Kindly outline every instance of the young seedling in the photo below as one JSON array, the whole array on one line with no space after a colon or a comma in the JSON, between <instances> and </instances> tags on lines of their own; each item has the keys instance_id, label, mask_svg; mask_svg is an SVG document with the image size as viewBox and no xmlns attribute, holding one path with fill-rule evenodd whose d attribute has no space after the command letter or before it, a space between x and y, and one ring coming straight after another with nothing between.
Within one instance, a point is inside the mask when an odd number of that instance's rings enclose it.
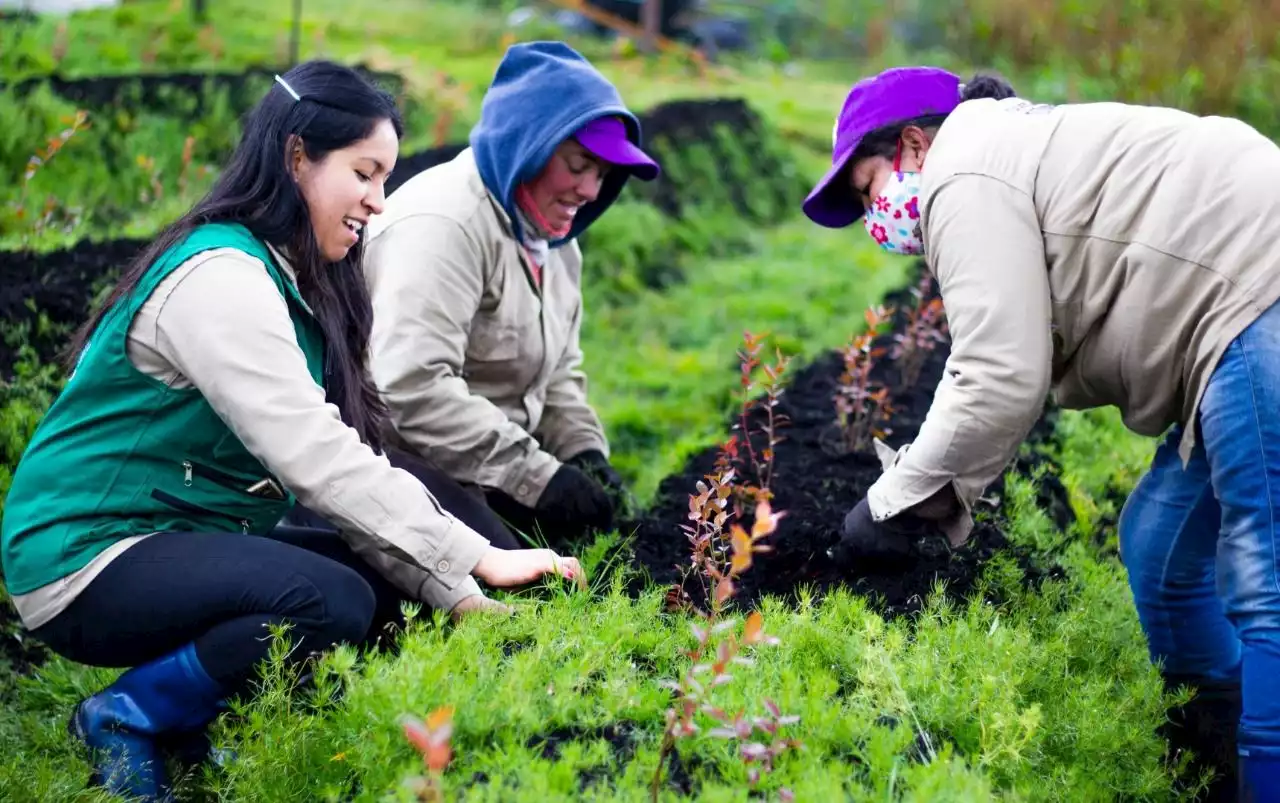
<instances>
[{"instance_id":1,"label":"young seedling","mask_svg":"<svg viewBox=\"0 0 1280 803\"><path fill-rule=\"evenodd\" d=\"M697 493L689 496L689 510L687 517L691 524L681 525L691 544L690 563L677 587L682 589L689 574L697 576L702 586L702 599L710 599L719 577L723 576L729 546L724 535L727 531L726 525L733 512L729 507L730 498L733 494L735 473L732 468L720 467L696 484ZM721 457L728 453L722 448Z\"/></svg>"},{"instance_id":2,"label":"young seedling","mask_svg":"<svg viewBox=\"0 0 1280 803\"><path fill-rule=\"evenodd\" d=\"M428 774L410 779L409 783L419 803L437 803L443 800L443 792L440 778L452 757L451 741L453 706L445 706L434 710L429 714L425 723L419 719L410 715L402 716L401 722L406 738L421 752Z\"/></svg>"},{"instance_id":3,"label":"young seedling","mask_svg":"<svg viewBox=\"0 0 1280 803\"><path fill-rule=\"evenodd\" d=\"M944 307L940 298L927 299L932 279L926 272L916 287L910 290L917 303L907 312L907 324L903 331L894 335L894 343L889 356L898 364L902 385L909 387L915 384L926 359L939 343L946 342L946 323Z\"/></svg>"},{"instance_id":4,"label":"young seedling","mask_svg":"<svg viewBox=\"0 0 1280 803\"><path fill-rule=\"evenodd\" d=\"M789 422L777 409L782 391L782 378L790 359L775 348L775 362L763 364L759 357L764 338L746 331L743 348L739 352L742 399L734 434L721 446L713 471L697 484L697 494L690 494L689 524L681 525L691 543L691 560L681 580L668 594L668 607L673 609L688 607L683 588L690 572L697 574L702 584L703 599L708 599L728 570L731 551L730 524L742 520L750 506L772 501L771 481L773 476L777 445L783 441L777 430ZM750 418L759 403L753 395L762 387L764 391L764 422L753 429ZM745 459L756 478L755 484L740 481L740 467ZM758 449L752 442L752 434L764 435L764 445ZM757 370L763 370L765 381L757 382L755 378Z\"/></svg>"},{"instance_id":5,"label":"young seedling","mask_svg":"<svg viewBox=\"0 0 1280 803\"><path fill-rule=\"evenodd\" d=\"M871 378L877 360L884 355L885 349L876 346L875 341L892 315L892 310L881 306L874 306L865 311L866 331L854 336L850 344L841 350L845 369L840 378L834 400L844 447L847 452L864 451L871 447L872 439L890 433L885 426L892 411L887 387Z\"/></svg>"},{"instance_id":6,"label":"young seedling","mask_svg":"<svg viewBox=\"0 0 1280 803\"><path fill-rule=\"evenodd\" d=\"M742 647L778 643L778 639L765 634L761 613L749 613L740 637L731 633L736 623L721 619L726 606L737 590L736 580L752 566L753 556L773 549L761 542L776 530L783 513L773 511L770 487L778 442L777 428L786 422L776 411L783 377L788 361L778 350L773 365L763 365L759 357L763 339L747 331L739 355L743 398L734 435L722 445L713 471L696 484L696 493L689 495L688 524L682 526L691 542L691 561L682 579L667 595L668 609L689 611L702 620L691 626L697 643L687 654L692 662L680 681L663 684L675 690L676 702L668 711L660 753L652 784L653 799L657 801L665 764L677 741L700 731L694 716L700 711L720 724L708 733L714 736L742 740L738 755L747 767L747 778L754 789L763 772L771 772L774 758L800 742L778 738L778 729L799 719L783 716L771 699L765 701L768 717L749 718L741 711L731 714L711 704L711 690L731 681L730 664L751 665L751 659L740 654ZM701 580L705 610L691 606L683 587L690 571ZM762 386L765 391L764 423L753 431L750 417L757 403L752 395ZM739 465L744 450L756 477L756 484L739 483ZM757 450L750 437L755 433L764 434L765 444ZM758 385L753 378L757 369L763 369L766 380ZM790 791L781 791L784 800L792 799ZM743 524L750 510L750 530ZM698 679L709 674L709 683Z\"/></svg>"},{"instance_id":7,"label":"young seedling","mask_svg":"<svg viewBox=\"0 0 1280 803\"><path fill-rule=\"evenodd\" d=\"M700 731L695 717L699 711L719 724L707 732L714 737L736 739L742 742L737 754L746 766L749 783L754 789L764 772L772 771L774 759L787 750L801 747L800 741L779 738L778 731L782 726L798 722L798 716L784 716L772 699L763 701L769 716L749 718L741 711L731 714L711 704L711 692L733 680L730 665L751 666L751 659L740 654L744 646L777 645L780 640L765 633L762 614L755 610L747 616L741 636L732 634L737 622L721 619L725 605L737 590L734 581L751 567L753 555L771 549L759 542L774 532L783 514L772 512L768 501L757 502L750 533L737 523L730 526L731 551L727 571L722 572L716 562L707 562L707 572L715 583L709 613L697 612L704 621L691 625L696 642L694 648L686 653L692 662L680 681L663 683L675 692L676 702L666 713L664 733L651 789L653 801L658 799L665 765L678 740L692 736ZM722 502L727 496L726 485L731 479L720 478L716 493L710 487L691 499L691 510L699 497L705 499L697 518L713 522L723 514ZM784 800L792 798L790 791L785 789L781 793Z\"/></svg>"},{"instance_id":8,"label":"young seedling","mask_svg":"<svg viewBox=\"0 0 1280 803\"><path fill-rule=\"evenodd\" d=\"M777 408L782 391L783 376L791 359L775 347L775 361L771 364L763 363L759 357L764 338L747 331L744 335L744 346L738 353L740 364L740 380L742 399L738 422L733 429L740 433L756 477L755 486L744 486L744 492L755 501L772 499L771 486L776 446L783 441L777 434L777 428L788 423L785 416L778 413ZM765 422L753 431L764 436L765 443L758 453L751 438L753 433L750 423L750 414L757 405L756 395L760 388L764 390ZM756 382L755 375L757 368L764 372L764 382ZM736 447L736 439L729 442Z\"/></svg>"},{"instance_id":9,"label":"young seedling","mask_svg":"<svg viewBox=\"0 0 1280 803\"><path fill-rule=\"evenodd\" d=\"M89 127L88 116L84 110L77 110L74 116L65 121L69 125L47 142L45 147L39 150L29 158L23 175L21 192L17 201L10 207L13 218L20 223L30 220L23 229L23 248L27 246L30 237L41 233L51 224L59 203L55 196L48 197L39 215L31 217L27 204L27 198L33 178L75 135ZM73 228L78 221L78 214L73 214L68 229Z\"/></svg>"}]
</instances>

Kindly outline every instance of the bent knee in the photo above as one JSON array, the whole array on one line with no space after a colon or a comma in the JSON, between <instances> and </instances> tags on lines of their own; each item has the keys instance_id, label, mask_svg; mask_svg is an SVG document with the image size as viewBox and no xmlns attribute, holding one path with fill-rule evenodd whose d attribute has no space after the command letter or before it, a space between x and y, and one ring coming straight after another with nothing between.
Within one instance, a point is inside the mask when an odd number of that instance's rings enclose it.
<instances>
[{"instance_id":1,"label":"bent knee","mask_svg":"<svg viewBox=\"0 0 1280 803\"><path fill-rule=\"evenodd\" d=\"M356 643L364 639L370 628L375 614L376 596L370 584L355 571L343 566L327 590L326 605L331 623L331 636L333 641Z\"/></svg>"},{"instance_id":2,"label":"bent knee","mask_svg":"<svg viewBox=\"0 0 1280 803\"><path fill-rule=\"evenodd\" d=\"M341 642L359 642L364 638L371 626L375 610L375 597L373 589L357 572L345 566L334 564L321 573L297 574L282 597L279 613L310 637L313 649L323 649Z\"/></svg>"}]
</instances>

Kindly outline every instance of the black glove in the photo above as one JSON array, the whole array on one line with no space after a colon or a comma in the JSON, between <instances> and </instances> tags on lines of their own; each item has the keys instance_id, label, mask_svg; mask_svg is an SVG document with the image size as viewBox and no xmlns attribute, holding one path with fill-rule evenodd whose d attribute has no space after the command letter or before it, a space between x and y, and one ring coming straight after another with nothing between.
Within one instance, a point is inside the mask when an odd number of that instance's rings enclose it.
<instances>
[{"instance_id":1,"label":"black glove","mask_svg":"<svg viewBox=\"0 0 1280 803\"><path fill-rule=\"evenodd\" d=\"M569 527L575 530L590 528L606 530L612 526L613 506L603 486L588 476L575 466L565 463L555 473L538 500L534 509L535 514L540 521L548 525Z\"/></svg>"},{"instance_id":2,"label":"black glove","mask_svg":"<svg viewBox=\"0 0 1280 803\"><path fill-rule=\"evenodd\" d=\"M570 457L566 462L578 468L589 477L603 486L610 499L615 513L623 509L626 493L626 487L623 479L600 451L596 450L589 450Z\"/></svg>"},{"instance_id":3,"label":"black glove","mask_svg":"<svg viewBox=\"0 0 1280 803\"><path fill-rule=\"evenodd\" d=\"M922 521L912 514L903 514L881 522L874 522L867 501L864 497L845 517L842 528L840 541L828 550L828 555L840 569L856 568L859 561L894 561L906 559L912 555L916 539L927 530Z\"/></svg>"}]
</instances>

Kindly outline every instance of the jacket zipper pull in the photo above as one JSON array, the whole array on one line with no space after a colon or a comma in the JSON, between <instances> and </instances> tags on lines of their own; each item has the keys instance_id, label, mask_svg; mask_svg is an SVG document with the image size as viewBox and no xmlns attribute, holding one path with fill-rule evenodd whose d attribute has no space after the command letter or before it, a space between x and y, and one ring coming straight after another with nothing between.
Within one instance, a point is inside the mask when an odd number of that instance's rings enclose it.
<instances>
[{"instance_id":1,"label":"jacket zipper pull","mask_svg":"<svg viewBox=\"0 0 1280 803\"><path fill-rule=\"evenodd\" d=\"M189 461L183 461L184 473L184 485L189 488L193 483L193 464Z\"/></svg>"}]
</instances>

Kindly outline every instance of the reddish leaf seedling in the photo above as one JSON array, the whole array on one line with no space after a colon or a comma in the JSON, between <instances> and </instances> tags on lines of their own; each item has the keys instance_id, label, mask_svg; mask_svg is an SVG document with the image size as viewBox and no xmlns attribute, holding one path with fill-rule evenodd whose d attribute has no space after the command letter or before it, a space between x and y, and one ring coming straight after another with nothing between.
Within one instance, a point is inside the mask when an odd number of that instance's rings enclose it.
<instances>
[{"instance_id":1,"label":"reddish leaf seedling","mask_svg":"<svg viewBox=\"0 0 1280 803\"><path fill-rule=\"evenodd\" d=\"M841 350L845 367L836 391L834 400L844 448L849 452L870 450L872 439L890 434L886 425L893 410L887 387L871 378L877 360L884 355L885 349L875 346L875 340L891 317L893 311L882 306L874 306L865 312L867 330L853 338L850 344Z\"/></svg>"}]
</instances>

